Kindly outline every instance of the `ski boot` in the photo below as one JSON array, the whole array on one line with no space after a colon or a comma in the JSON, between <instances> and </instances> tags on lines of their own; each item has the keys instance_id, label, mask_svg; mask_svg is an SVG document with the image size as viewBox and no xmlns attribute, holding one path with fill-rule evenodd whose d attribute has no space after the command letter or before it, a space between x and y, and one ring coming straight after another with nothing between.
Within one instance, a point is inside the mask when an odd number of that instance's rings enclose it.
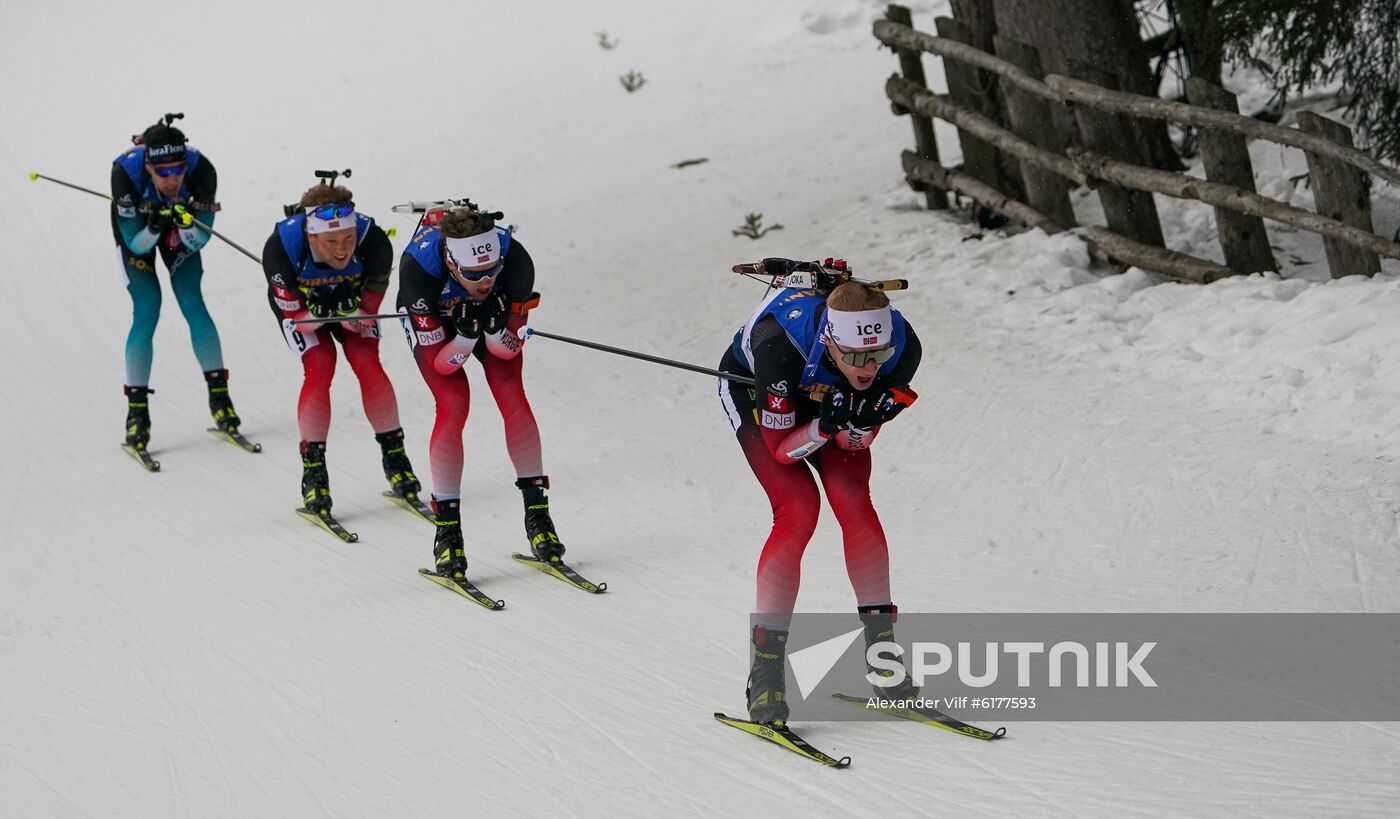
<instances>
[{"instance_id":1,"label":"ski boot","mask_svg":"<svg viewBox=\"0 0 1400 819\"><path fill-rule=\"evenodd\" d=\"M149 442L150 436L150 421L147 395L155 392L147 387L136 387L124 386L124 392L128 400L128 414L126 420L125 443L137 450L144 450Z\"/></svg>"},{"instance_id":2,"label":"ski boot","mask_svg":"<svg viewBox=\"0 0 1400 819\"><path fill-rule=\"evenodd\" d=\"M464 551L464 544L460 521L460 499L440 500L433 498L432 505L437 529L433 547L435 570L439 575L446 577L464 577L467 566Z\"/></svg>"},{"instance_id":3,"label":"ski boot","mask_svg":"<svg viewBox=\"0 0 1400 819\"><path fill-rule=\"evenodd\" d=\"M301 441L300 448L303 464L302 491L304 508L317 515L329 514L332 507L332 501L329 489L325 442L313 442Z\"/></svg>"},{"instance_id":4,"label":"ski boot","mask_svg":"<svg viewBox=\"0 0 1400 819\"><path fill-rule=\"evenodd\" d=\"M228 369L205 371L204 373L209 393L209 407L216 426L221 431L227 433L236 433L241 421L234 409L228 393Z\"/></svg>"},{"instance_id":5,"label":"ski boot","mask_svg":"<svg viewBox=\"0 0 1400 819\"><path fill-rule=\"evenodd\" d=\"M864 627L864 634L867 651L867 673L880 677L888 678L894 674L890 670L874 668L868 661L868 650L873 644L883 642L895 642L894 623L897 618L897 607L892 604L858 607L858 612ZM877 697L890 700L914 700L919 698L920 694L906 668L904 678L900 683L887 687L871 683Z\"/></svg>"},{"instance_id":6,"label":"ski boot","mask_svg":"<svg viewBox=\"0 0 1400 819\"><path fill-rule=\"evenodd\" d=\"M421 485L413 471L404 447L404 434L402 428L376 434L375 438L382 450L382 465L392 493L398 497L408 499L415 498L421 489Z\"/></svg>"},{"instance_id":7,"label":"ski boot","mask_svg":"<svg viewBox=\"0 0 1400 819\"><path fill-rule=\"evenodd\" d=\"M746 688L749 715L752 721L780 725L785 723L789 714L785 688L785 655L788 632L769 629L762 626L754 626L752 633L753 660Z\"/></svg>"},{"instance_id":8,"label":"ski boot","mask_svg":"<svg viewBox=\"0 0 1400 819\"><path fill-rule=\"evenodd\" d=\"M525 509L525 526L532 553L539 560L552 563L560 562L565 551L565 547L559 540L549 513L549 505L547 494L549 483L547 475L519 479L514 483L522 492Z\"/></svg>"}]
</instances>

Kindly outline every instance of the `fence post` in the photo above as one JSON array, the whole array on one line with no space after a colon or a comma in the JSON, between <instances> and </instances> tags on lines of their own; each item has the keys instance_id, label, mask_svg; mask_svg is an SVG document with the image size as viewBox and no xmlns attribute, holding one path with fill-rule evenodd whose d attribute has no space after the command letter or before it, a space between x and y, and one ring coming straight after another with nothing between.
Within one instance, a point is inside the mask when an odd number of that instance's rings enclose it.
<instances>
[{"instance_id":1,"label":"fence post","mask_svg":"<svg viewBox=\"0 0 1400 819\"><path fill-rule=\"evenodd\" d=\"M943 62L950 98L960 106L983 115L995 122L1001 122L997 100L997 82L994 74L945 58ZM959 129L958 133L963 152L963 171L996 189L1018 198L1024 188L1020 180L1003 171L997 149L989 143ZM935 21L937 36L976 47L974 33L967 24L949 17L937 17ZM1008 158L1007 167L1011 167L1014 161Z\"/></svg>"},{"instance_id":2,"label":"fence post","mask_svg":"<svg viewBox=\"0 0 1400 819\"><path fill-rule=\"evenodd\" d=\"M1305 151L1317 213L1368 232L1373 232L1368 176L1353 166ZM1354 274L1371 276L1381 269L1377 253L1325 237L1324 246L1332 279ZM1351 131L1346 126L1311 112L1299 112L1298 123L1301 130L1311 132L1348 146L1353 144Z\"/></svg>"},{"instance_id":3,"label":"fence post","mask_svg":"<svg viewBox=\"0 0 1400 819\"><path fill-rule=\"evenodd\" d=\"M1100 181L1097 188L1108 225L1113 231L1144 244L1166 247L1152 193L1124 188L1111 183ZM1136 165L1146 165L1136 139L1136 132L1124 116L1115 112L1095 110L1087 105L1078 104L1072 106L1083 146L1091 151ZM1078 60L1069 60L1067 66L1070 77L1113 90L1118 90L1118 81L1112 73Z\"/></svg>"},{"instance_id":4,"label":"fence post","mask_svg":"<svg viewBox=\"0 0 1400 819\"><path fill-rule=\"evenodd\" d=\"M1279 270L1272 253L1263 219L1216 206L1215 211L1218 236L1222 246L1227 266L1238 272L1248 273ZM1252 193L1256 191L1251 161L1245 139L1240 135L1220 129L1201 128L1199 132L1200 148L1207 179L1232 185ZM1238 113L1238 107L1235 95L1199 77L1190 77L1186 84L1189 102L1193 105Z\"/></svg>"},{"instance_id":5,"label":"fence post","mask_svg":"<svg viewBox=\"0 0 1400 819\"><path fill-rule=\"evenodd\" d=\"M938 163L939 157L932 119L896 108L896 113L909 113L913 126L916 150L919 156ZM902 77L927 89L926 79L921 62L921 52L904 49L896 49ZM927 207L931 210L949 209L947 191L927 183L918 183L916 189L924 191ZM909 7L891 3L887 8L886 18L895 23L912 27L912 16Z\"/></svg>"},{"instance_id":6,"label":"fence post","mask_svg":"<svg viewBox=\"0 0 1400 819\"><path fill-rule=\"evenodd\" d=\"M1006 93L1009 124L1014 133L1041 148L1059 154L1063 149L1063 143L1054 129L1050 103L1044 99L1007 83L1002 85ZM1062 226L1071 227L1077 224L1068 193L1069 185L1065 179L1054 173L1027 162L1021 162L1021 170L1028 204ZM1017 66L1035 79L1042 79L1043 73L1038 52L1035 48L998 34L994 36L996 55Z\"/></svg>"}]
</instances>

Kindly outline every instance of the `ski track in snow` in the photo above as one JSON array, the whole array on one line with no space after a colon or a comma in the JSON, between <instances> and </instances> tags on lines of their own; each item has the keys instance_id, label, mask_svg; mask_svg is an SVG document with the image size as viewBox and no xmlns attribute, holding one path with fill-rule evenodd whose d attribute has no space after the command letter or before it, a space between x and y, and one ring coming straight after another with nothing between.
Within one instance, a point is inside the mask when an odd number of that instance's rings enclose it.
<instances>
[{"instance_id":1,"label":"ski track in snow","mask_svg":"<svg viewBox=\"0 0 1400 819\"><path fill-rule=\"evenodd\" d=\"M14 309L4 328L5 547L0 550L0 816L746 815L797 816L1386 816L1400 803L1400 730L1386 723L1013 723L1005 741L980 744L912 724L812 723L799 731L824 752L854 757L850 770L830 771L716 723L710 712L743 713L747 613L769 509L732 439L711 379L539 339L530 344L525 379L543 435L556 519L578 570L611 590L591 597L509 561L525 545L499 418L476 370L463 489L472 577L508 608L489 613L414 576L429 561L432 528L382 499L379 457L348 366L336 378L329 462L337 514L362 540L344 545L298 518L297 361L282 345L255 267L216 241L206 252L205 294L221 331L233 396L258 456L213 439L183 320L167 294L156 339L153 452L164 471L148 476L121 451L121 352L129 312L102 202L21 175L34 169L100 189L125 135L170 106L221 171L219 230L255 249L314 167L351 165L359 206L405 236L413 226L388 211L395 201L461 194L505 211L539 266L540 328L713 366L761 291L728 266L769 255L848 257L860 275L910 278L914 288L894 298L925 342L917 405L880 435L872 490L891 542L895 599L905 611L1394 611L1400 603L1399 455L1398 268L1372 281L1326 282L1320 243L1300 232L1269 227L1286 274L1184 288L1139 271L1101 280L1075 238L974 233L957 215L926 214L898 176L909 123L889 115L879 89L897 63L868 36L883 4L842 0L670 7L620 0L597 8L535 0L492 9L490 35L470 43L501 115L478 128L480 99L422 85L404 51L405 18L365 27L366 3L342 23L308 8L255 3L200 10L208 39L170 44L173 60L198 61L199 82L169 93L135 92L123 64L136 21L115 5L69 2L17 6L0 39L0 218L10 231L0 292ZM432 403L393 325L384 325L383 361L397 390L411 457L425 479ZM833 517L826 510L804 565L800 610L846 611L852 604ZM356 55L326 92L356 94L352 126L306 96L284 57L328 37ZM1208 208L1157 198L1172 246L1219 259ZM1287 186L1302 157L1254 143L1261 192L1311 207L1310 194ZM460 53L466 6L419 33L414 54ZM747 211L786 226L754 243L728 235ZM1377 190L1377 232L1400 223L1400 193ZM635 67L651 82L625 95L615 77ZM52 62L58 30L83 61ZM948 4L914 3L922 28ZM952 131L938 125L948 164L959 161ZM1074 205L1088 221L1098 201L1080 191ZM622 43L606 53L593 40L605 28ZM712 161L679 171L668 166L691 155ZM442 120L417 115L425 93Z\"/></svg>"}]
</instances>

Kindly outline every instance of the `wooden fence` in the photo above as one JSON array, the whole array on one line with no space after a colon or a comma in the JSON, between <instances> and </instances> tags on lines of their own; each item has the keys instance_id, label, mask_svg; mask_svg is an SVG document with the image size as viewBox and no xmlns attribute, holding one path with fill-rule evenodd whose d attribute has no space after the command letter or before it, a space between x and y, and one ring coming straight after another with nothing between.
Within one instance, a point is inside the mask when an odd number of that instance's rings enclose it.
<instances>
[{"instance_id":1,"label":"wooden fence","mask_svg":"<svg viewBox=\"0 0 1400 819\"><path fill-rule=\"evenodd\" d=\"M1202 284L1227 276L1277 269L1263 219L1322 235L1331 277L1379 272L1381 256L1400 259L1400 245L1374 234L1370 205L1371 177L1400 185L1400 172L1352 146L1351 131L1338 122L1307 112L1299 114L1299 128L1289 128L1239 115L1234 95L1195 77L1187 82L1188 104L1117 91L1115 77L1094 66L1070 60L1067 76L1044 74L1035 48L996 34L994 55L972 46L970 29L950 17L935 20L938 36L914 30L909 8L890 4L886 18L874 23L874 36L897 53L902 71L886 81L886 93L896 113L912 116L916 150L903 152L903 166L910 185L925 193L930 209L947 208L947 191L959 192L1010 218L1052 233L1073 229L1087 238L1097 255ZM1246 137L1266 140L1305 151L1317 213L1256 193ZM1152 194L1203 201L1214 207L1225 265L1166 249ZM1145 166L1129 118L1158 119L1199 128L1205 179ZM1077 226L1069 195L1070 182L1098 192L1108 226ZM932 123L935 117L956 126L964 159L960 169L941 166ZM923 52L942 56L950 93L937 95L927 88L921 62ZM1053 106L1068 106L1078 130L1067 139L1052 129Z\"/></svg>"}]
</instances>

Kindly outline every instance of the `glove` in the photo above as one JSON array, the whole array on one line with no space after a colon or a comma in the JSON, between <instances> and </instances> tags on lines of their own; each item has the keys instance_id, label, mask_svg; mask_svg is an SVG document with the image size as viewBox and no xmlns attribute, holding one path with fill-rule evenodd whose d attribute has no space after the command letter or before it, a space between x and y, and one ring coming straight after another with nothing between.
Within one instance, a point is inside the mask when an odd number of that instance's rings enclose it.
<instances>
[{"instance_id":1,"label":"glove","mask_svg":"<svg viewBox=\"0 0 1400 819\"><path fill-rule=\"evenodd\" d=\"M360 298L358 291L348 281L336 285L313 288L305 294L308 308L313 315L319 318L326 318L335 315L347 315L357 310Z\"/></svg>"},{"instance_id":2,"label":"glove","mask_svg":"<svg viewBox=\"0 0 1400 819\"><path fill-rule=\"evenodd\" d=\"M164 236L173 225L175 218L175 213L173 209L167 207L149 211L146 228L158 236Z\"/></svg>"},{"instance_id":3,"label":"glove","mask_svg":"<svg viewBox=\"0 0 1400 819\"><path fill-rule=\"evenodd\" d=\"M475 304L464 301L453 306L450 313L450 318L458 335L467 339L476 339L483 333L482 309L485 303Z\"/></svg>"},{"instance_id":4,"label":"glove","mask_svg":"<svg viewBox=\"0 0 1400 819\"><path fill-rule=\"evenodd\" d=\"M907 388L886 389L876 392L871 391L863 394L857 394L851 402L851 422L856 426L863 428L872 428L886 423L894 418L917 398L917 394Z\"/></svg>"},{"instance_id":5,"label":"glove","mask_svg":"<svg viewBox=\"0 0 1400 819\"><path fill-rule=\"evenodd\" d=\"M195 216L182 204L176 204L172 210L172 223L176 226L182 229L192 227Z\"/></svg>"},{"instance_id":6,"label":"glove","mask_svg":"<svg viewBox=\"0 0 1400 819\"><path fill-rule=\"evenodd\" d=\"M488 335L494 335L505 328L509 315L509 305L503 293L488 297L478 307L478 314L480 318L483 334Z\"/></svg>"},{"instance_id":7,"label":"glove","mask_svg":"<svg viewBox=\"0 0 1400 819\"><path fill-rule=\"evenodd\" d=\"M830 438L845 428L852 416L852 403L850 395L843 389L833 386L828 389L823 397L818 418L818 431L823 437Z\"/></svg>"}]
</instances>

